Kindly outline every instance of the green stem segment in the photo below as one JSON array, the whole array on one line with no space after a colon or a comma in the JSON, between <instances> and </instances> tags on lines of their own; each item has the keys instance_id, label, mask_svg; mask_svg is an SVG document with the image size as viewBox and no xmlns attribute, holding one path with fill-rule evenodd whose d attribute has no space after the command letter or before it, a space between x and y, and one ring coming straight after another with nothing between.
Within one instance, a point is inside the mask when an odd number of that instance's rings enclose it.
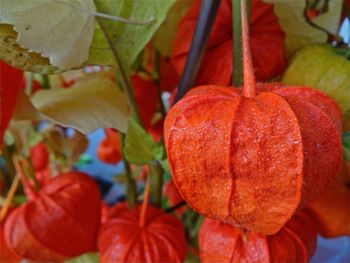
<instances>
[{"instance_id":1,"label":"green stem segment","mask_svg":"<svg viewBox=\"0 0 350 263\"><path fill-rule=\"evenodd\" d=\"M133 179L132 172L130 164L127 160L124 153L125 141L125 134L121 133L120 132L120 136L122 151L122 156L126 178L126 195L127 201L129 208L131 208L135 205L137 197L137 193L136 184L135 180Z\"/></svg>"},{"instance_id":2,"label":"green stem segment","mask_svg":"<svg viewBox=\"0 0 350 263\"><path fill-rule=\"evenodd\" d=\"M42 84L41 87L43 89L50 89L51 87L50 81L48 75L46 74L45 74L41 75Z\"/></svg>"},{"instance_id":3,"label":"green stem segment","mask_svg":"<svg viewBox=\"0 0 350 263\"><path fill-rule=\"evenodd\" d=\"M243 43L242 28L241 13L242 5L242 0L232 0L232 12L233 32L232 51L233 49L232 78L232 86L239 87L243 85L243 76L245 76L244 64L243 60L245 56L243 54L243 48L247 45ZM247 28L249 32L250 10L250 0L246 0L244 1L246 11L245 12L247 23ZM248 40L248 45L249 47L249 38ZM249 55L250 57L250 50Z\"/></svg>"},{"instance_id":4,"label":"green stem segment","mask_svg":"<svg viewBox=\"0 0 350 263\"><path fill-rule=\"evenodd\" d=\"M148 199L149 199L150 187L149 177L147 177L145 185L144 196L144 198L140 213L140 219L139 224L140 222L140 228L143 228L145 226L147 217Z\"/></svg>"},{"instance_id":5,"label":"green stem segment","mask_svg":"<svg viewBox=\"0 0 350 263\"><path fill-rule=\"evenodd\" d=\"M112 40L108 34L100 18L96 18L97 21L109 45L115 59L117 66L119 70L118 74L119 78L118 79L128 102L128 104L131 110L132 117L142 126L142 122L139 114L138 111L136 102L131 83L129 78L121 62L121 60L115 47Z\"/></svg>"},{"instance_id":6,"label":"green stem segment","mask_svg":"<svg viewBox=\"0 0 350 263\"><path fill-rule=\"evenodd\" d=\"M153 162L153 163L149 165L149 169L151 182L151 186L152 192L151 190L152 201L153 205L157 207L161 207L162 201L163 180L163 175L164 171L162 167L159 162Z\"/></svg>"},{"instance_id":7,"label":"green stem segment","mask_svg":"<svg viewBox=\"0 0 350 263\"><path fill-rule=\"evenodd\" d=\"M143 126L138 110L135 98L130 80L124 68L117 51L103 24L100 19L101 18L96 18L97 21L110 47L114 57L117 65L119 69L119 78L120 84L127 99L129 106L131 110L132 116L141 126ZM157 189L155 190L156 196L156 205L160 206L161 202L162 194L163 172L164 172L161 166L157 167L155 163L149 163L149 169L151 178L156 181ZM131 207L136 201L136 184L132 177L130 166L123 153L123 159L125 167L127 178L127 198ZM122 137L122 144L124 150L124 137Z\"/></svg>"},{"instance_id":8,"label":"green stem segment","mask_svg":"<svg viewBox=\"0 0 350 263\"><path fill-rule=\"evenodd\" d=\"M138 111L135 99L130 81L124 69L120 59L117 51L103 24L100 20L100 18L96 18L97 21L109 45L115 59L117 66L119 70L118 74L120 82L121 87L127 99L129 107L130 107L133 119L134 118L142 127L142 123ZM136 202L136 183L132 176L132 172L131 169L130 164L125 157L123 149L124 149L124 143L125 135L121 135L122 152L122 156L127 179L126 186L126 194L129 207L132 207Z\"/></svg>"},{"instance_id":9,"label":"green stem segment","mask_svg":"<svg viewBox=\"0 0 350 263\"><path fill-rule=\"evenodd\" d=\"M243 82L243 77L242 44L242 39L241 20L240 11L241 7L240 0L232 0L232 4L233 34L233 43L232 41L233 49L232 77L232 86L237 87L242 86Z\"/></svg>"},{"instance_id":10,"label":"green stem segment","mask_svg":"<svg viewBox=\"0 0 350 263\"><path fill-rule=\"evenodd\" d=\"M157 93L159 106L160 111L162 115L162 117L165 117L166 113L165 107L161 97L162 95L160 79L161 75L160 62L160 53L159 51L155 51L155 69L157 74L157 78L155 80L156 85L157 89Z\"/></svg>"}]
</instances>

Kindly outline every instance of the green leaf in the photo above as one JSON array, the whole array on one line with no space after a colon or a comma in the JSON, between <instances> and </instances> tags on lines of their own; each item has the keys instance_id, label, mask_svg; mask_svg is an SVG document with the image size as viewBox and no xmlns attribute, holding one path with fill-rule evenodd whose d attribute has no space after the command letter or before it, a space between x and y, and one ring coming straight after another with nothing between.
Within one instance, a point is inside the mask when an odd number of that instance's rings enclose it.
<instances>
[{"instance_id":1,"label":"green leaf","mask_svg":"<svg viewBox=\"0 0 350 263\"><path fill-rule=\"evenodd\" d=\"M32 147L39 143L39 142L43 141L44 137L43 137L42 133L40 133L34 130L35 129L30 129L32 130L29 130L28 139L28 143L30 147Z\"/></svg>"},{"instance_id":2,"label":"green leaf","mask_svg":"<svg viewBox=\"0 0 350 263\"><path fill-rule=\"evenodd\" d=\"M280 24L285 34L285 42L287 58L295 52L295 51L303 46L318 43L326 43L328 37L326 33L309 25L306 21L303 14L304 8L305 10L306 1L297 1L275 0L262 0L265 2L274 4L274 13L278 16ZM312 21L319 26L326 29L332 33L336 34L338 30L342 6L343 1L329 1L329 8L327 12L318 16Z\"/></svg>"},{"instance_id":3,"label":"green leaf","mask_svg":"<svg viewBox=\"0 0 350 263\"><path fill-rule=\"evenodd\" d=\"M192 2L193 1L187 1L181 0L183 1L176 1L167 14L166 18L157 31L154 36L152 40L153 46L164 56L171 56L172 50L173 42L176 36L178 30L178 26L182 18L186 13L188 9Z\"/></svg>"},{"instance_id":4,"label":"green leaf","mask_svg":"<svg viewBox=\"0 0 350 263\"><path fill-rule=\"evenodd\" d=\"M130 118L128 124L128 129L125 140L125 150L124 148L126 158L132 163L140 165L149 163L153 160L161 160L163 156L164 152L162 145L159 144L154 141L151 135L150 135L134 120Z\"/></svg>"},{"instance_id":5,"label":"green leaf","mask_svg":"<svg viewBox=\"0 0 350 263\"><path fill-rule=\"evenodd\" d=\"M343 158L348 161L350 161L350 131L343 133L342 139L343 151Z\"/></svg>"},{"instance_id":6,"label":"green leaf","mask_svg":"<svg viewBox=\"0 0 350 263\"><path fill-rule=\"evenodd\" d=\"M99 254L97 253L87 253L69 260L65 261L67 263L98 263L99 261Z\"/></svg>"},{"instance_id":7,"label":"green leaf","mask_svg":"<svg viewBox=\"0 0 350 263\"><path fill-rule=\"evenodd\" d=\"M166 17L167 12L175 1L176 0L146 1L124 0L95 0L96 7L99 12L130 19L146 20L154 16L155 20L145 25L136 25L113 21L106 19L102 20L117 50L122 62L127 68L130 67L135 60L139 53L150 40L155 32L159 27ZM89 63L94 64L113 65L115 62L111 51L101 29L97 26L90 49L89 58Z\"/></svg>"},{"instance_id":8,"label":"green leaf","mask_svg":"<svg viewBox=\"0 0 350 263\"><path fill-rule=\"evenodd\" d=\"M161 160L160 163L164 170L164 171L169 172L170 170L169 164L167 159L163 159L165 160Z\"/></svg>"}]
</instances>

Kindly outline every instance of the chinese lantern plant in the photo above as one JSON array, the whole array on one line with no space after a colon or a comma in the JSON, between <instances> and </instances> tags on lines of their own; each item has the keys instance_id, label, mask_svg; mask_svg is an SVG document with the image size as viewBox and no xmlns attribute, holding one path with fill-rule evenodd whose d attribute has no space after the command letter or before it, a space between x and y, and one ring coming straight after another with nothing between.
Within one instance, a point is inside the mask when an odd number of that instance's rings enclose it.
<instances>
[{"instance_id":1,"label":"chinese lantern plant","mask_svg":"<svg viewBox=\"0 0 350 263\"><path fill-rule=\"evenodd\" d=\"M149 130L154 136L154 137L159 139L160 130L162 130L162 126L163 122L159 121L152 126L152 119L157 109L157 88L151 79L145 76L141 76L140 74L134 73L131 77L135 99L137 106L142 122L147 130ZM105 131L106 136L100 143L97 150L97 155L100 160L106 163L111 164L115 164L119 162L122 158L121 152L120 137L119 133L112 129L107 128Z\"/></svg>"},{"instance_id":2,"label":"chinese lantern plant","mask_svg":"<svg viewBox=\"0 0 350 263\"><path fill-rule=\"evenodd\" d=\"M336 103L328 96L312 88L264 83L255 83L249 46L248 31L245 13L242 12L242 33L244 76L244 85L242 89L210 85L196 88L191 91L170 110L165 121L164 134L169 163L174 182L185 201L200 214L238 226L245 229L265 234L273 234L279 231L298 209L304 206L326 188L339 170L342 156L340 137L341 127L341 113Z\"/></svg>"},{"instance_id":3,"label":"chinese lantern plant","mask_svg":"<svg viewBox=\"0 0 350 263\"><path fill-rule=\"evenodd\" d=\"M278 19L273 10L273 5L265 3L260 0L251 1L251 14L250 19L251 37L250 41L252 50L252 55L258 81L267 80L282 73L285 65L284 52L284 34L279 24ZM208 43L196 80L197 85L213 84L220 85L228 85L231 83L233 62L232 57L232 0L222 0L218 12ZM190 46L192 37L198 17L201 1L193 1L192 5L185 16L180 23L178 32L173 47L173 51L171 60L179 74L183 71Z\"/></svg>"},{"instance_id":4,"label":"chinese lantern plant","mask_svg":"<svg viewBox=\"0 0 350 263\"><path fill-rule=\"evenodd\" d=\"M26 203L17 208L11 213L6 221L4 228L5 239L7 243L16 253L22 257L33 261L46 262L59 262L82 254L88 252L96 250L96 241L97 233L100 221L100 195L97 187L93 180L85 174L78 172L71 172L58 175L53 179L39 191L31 190L33 197ZM25 187L30 187L29 183L25 183ZM22 175L24 182L26 181Z\"/></svg>"},{"instance_id":5,"label":"chinese lantern plant","mask_svg":"<svg viewBox=\"0 0 350 263\"><path fill-rule=\"evenodd\" d=\"M0 95L1 93L0 100L0 116L1 114L0 123L0 145L2 144L3 140L4 133L10 121L16 102L17 94L20 87L23 76L23 71L14 68L8 65L0 60Z\"/></svg>"},{"instance_id":6,"label":"chinese lantern plant","mask_svg":"<svg viewBox=\"0 0 350 263\"><path fill-rule=\"evenodd\" d=\"M329 187L311 203L307 206L307 211L314 221L314 225L316 226L319 233L324 237L329 238L347 235L350 236L350 210L349 206L350 196L350 164L344 161L341 170L335 179Z\"/></svg>"},{"instance_id":7,"label":"chinese lantern plant","mask_svg":"<svg viewBox=\"0 0 350 263\"><path fill-rule=\"evenodd\" d=\"M48 165L49 161L49 153L44 143L42 142L41 142L32 147L30 154L33 167L36 172L40 172L46 169Z\"/></svg>"},{"instance_id":8,"label":"chinese lantern plant","mask_svg":"<svg viewBox=\"0 0 350 263\"><path fill-rule=\"evenodd\" d=\"M183 262L186 252L186 242L182 223L175 217L166 213L161 209L154 207L147 207L147 201L144 202L142 207L136 206L130 210L124 205L119 205L110 212L108 220L100 227L98 242L101 262L179 262ZM149 190L149 186L146 187L144 200L148 200Z\"/></svg>"},{"instance_id":9,"label":"chinese lantern plant","mask_svg":"<svg viewBox=\"0 0 350 263\"><path fill-rule=\"evenodd\" d=\"M152 118L156 111L157 105L157 89L155 85L152 80L145 76L141 76L140 74L132 74L131 80L133 87L136 102L139 113L146 130L150 128Z\"/></svg>"},{"instance_id":10,"label":"chinese lantern plant","mask_svg":"<svg viewBox=\"0 0 350 263\"><path fill-rule=\"evenodd\" d=\"M298 52L294 56L291 60L288 67L283 76L283 83L290 85L305 85L313 87L325 93L333 98L339 105L343 113L350 109L350 57L346 59L345 52L340 49L332 47L329 45L313 45L304 47Z\"/></svg>"},{"instance_id":11,"label":"chinese lantern plant","mask_svg":"<svg viewBox=\"0 0 350 263\"><path fill-rule=\"evenodd\" d=\"M120 141L120 136L118 132L113 130L114 129L105 129L105 135L106 135L99 144L98 146L97 153L98 158L102 161L109 164L113 164L117 163L122 159Z\"/></svg>"},{"instance_id":12,"label":"chinese lantern plant","mask_svg":"<svg viewBox=\"0 0 350 263\"><path fill-rule=\"evenodd\" d=\"M8 215L2 219L0 219L0 262L8 262L15 263L20 262L21 258L21 257L14 252L7 244L5 241L4 236L4 223ZM10 209L7 214L8 214L12 211ZM0 206L0 210L1 212L1 208Z\"/></svg>"},{"instance_id":13,"label":"chinese lantern plant","mask_svg":"<svg viewBox=\"0 0 350 263\"><path fill-rule=\"evenodd\" d=\"M316 231L314 227L314 222L305 213L301 213L293 217L280 231L273 235L264 235L254 232L245 232L229 224L207 218L203 223L199 232L199 245L201 262L294 262L307 262L314 252L316 247Z\"/></svg>"},{"instance_id":14,"label":"chinese lantern plant","mask_svg":"<svg viewBox=\"0 0 350 263\"><path fill-rule=\"evenodd\" d=\"M175 206L180 204L184 201L183 200L176 187L173 181L174 180L170 180L164 184L163 188L163 192L166 197L167 197L169 205L171 206ZM185 207L181 207L176 210L177 214L182 215L186 210L186 208Z\"/></svg>"}]
</instances>

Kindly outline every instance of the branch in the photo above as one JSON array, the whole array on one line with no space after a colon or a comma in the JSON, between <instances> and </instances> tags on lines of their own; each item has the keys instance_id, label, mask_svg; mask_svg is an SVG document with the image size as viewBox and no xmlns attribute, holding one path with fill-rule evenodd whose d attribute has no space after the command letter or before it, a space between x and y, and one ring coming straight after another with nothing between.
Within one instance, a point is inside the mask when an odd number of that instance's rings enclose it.
<instances>
[{"instance_id":1,"label":"branch","mask_svg":"<svg viewBox=\"0 0 350 263\"><path fill-rule=\"evenodd\" d=\"M181 99L184 95L194 84L205 49L212 27L214 23L221 0L202 0L198 19L192 41L189 53L187 58L185 67L183 72L181 78L176 96L174 102L176 102Z\"/></svg>"}]
</instances>

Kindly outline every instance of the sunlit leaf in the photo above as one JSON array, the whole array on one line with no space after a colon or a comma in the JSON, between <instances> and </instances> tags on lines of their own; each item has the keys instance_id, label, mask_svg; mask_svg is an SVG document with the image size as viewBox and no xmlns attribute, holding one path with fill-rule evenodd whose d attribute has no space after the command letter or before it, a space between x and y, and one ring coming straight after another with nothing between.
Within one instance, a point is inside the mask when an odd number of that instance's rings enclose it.
<instances>
[{"instance_id":1,"label":"sunlit leaf","mask_svg":"<svg viewBox=\"0 0 350 263\"><path fill-rule=\"evenodd\" d=\"M121 1L111 0L96 0L95 3L99 12L130 19L145 20L155 17L153 21L145 25L135 25L112 21L104 18L102 21L108 31L108 34L112 39L124 65L129 66L134 62L137 56L142 49L149 41L166 17L167 12L175 1L176 0L146 1L120 0ZM95 32L92 44L90 50L89 62L92 64L100 64L111 65L115 62L106 40L100 28L98 27Z\"/></svg>"},{"instance_id":2,"label":"sunlit leaf","mask_svg":"<svg viewBox=\"0 0 350 263\"><path fill-rule=\"evenodd\" d=\"M176 34L178 30L178 26L182 18L185 14L192 2L191 0L183 1L185 0L177 0L173 6L172 6L167 15L166 18L157 31L154 36L152 40L153 46L164 56L170 56L172 51L173 42L175 38Z\"/></svg>"},{"instance_id":3,"label":"sunlit leaf","mask_svg":"<svg viewBox=\"0 0 350 263\"><path fill-rule=\"evenodd\" d=\"M129 115L129 111L123 94L114 82L103 75L106 73L92 73L78 80L73 86L68 89L60 89L42 90L36 93L31 101L44 117L52 121L65 127L72 127L84 133L89 133L99 128L114 128L126 133L127 127L127 120Z\"/></svg>"},{"instance_id":4,"label":"sunlit leaf","mask_svg":"<svg viewBox=\"0 0 350 263\"><path fill-rule=\"evenodd\" d=\"M23 89L19 89L16 101L15 107L12 118L15 120L38 120L41 118L40 114L37 110L33 105L30 99Z\"/></svg>"},{"instance_id":5,"label":"sunlit leaf","mask_svg":"<svg viewBox=\"0 0 350 263\"><path fill-rule=\"evenodd\" d=\"M13 25L14 30L18 33L17 42L20 46L29 50L39 53L43 56L49 58L51 64L58 67L67 69L80 66L88 60L88 53L95 27L95 19L93 14L95 7L93 0L2 0L0 3L0 23Z\"/></svg>"},{"instance_id":6,"label":"sunlit leaf","mask_svg":"<svg viewBox=\"0 0 350 263\"><path fill-rule=\"evenodd\" d=\"M13 29L11 25L0 24L0 59L13 66L14 67L27 71L35 72L43 74L53 73L57 73L61 71L57 68L50 65L48 59L43 57L39 53L30 52L24 48L20 47L16 41L17 37L17 33Z\"/></svg>"},{"instance_id":7,"label":"sunlit leaf","mask_svg":"<svg viewBox=\"0 0 350 263\"><path fill-rule=\"evenodd\" d=\"M327 39L327 34L324 32L309 25L304 18L303 12L305 8L306 2L305 0L295 0L291 1L281 0L263 0L265 3L274 3L274 10L279 19L282 28L286 35L285 38L286 52L288 56L292 55L296 50L305 45L317 43L325 43ZM313 22L319 26L335 34L337 33L339 24L342 5L343 1L329 1L329 8L327 12L318 16L313 19Z\"/></svg>"}]
</instances>

